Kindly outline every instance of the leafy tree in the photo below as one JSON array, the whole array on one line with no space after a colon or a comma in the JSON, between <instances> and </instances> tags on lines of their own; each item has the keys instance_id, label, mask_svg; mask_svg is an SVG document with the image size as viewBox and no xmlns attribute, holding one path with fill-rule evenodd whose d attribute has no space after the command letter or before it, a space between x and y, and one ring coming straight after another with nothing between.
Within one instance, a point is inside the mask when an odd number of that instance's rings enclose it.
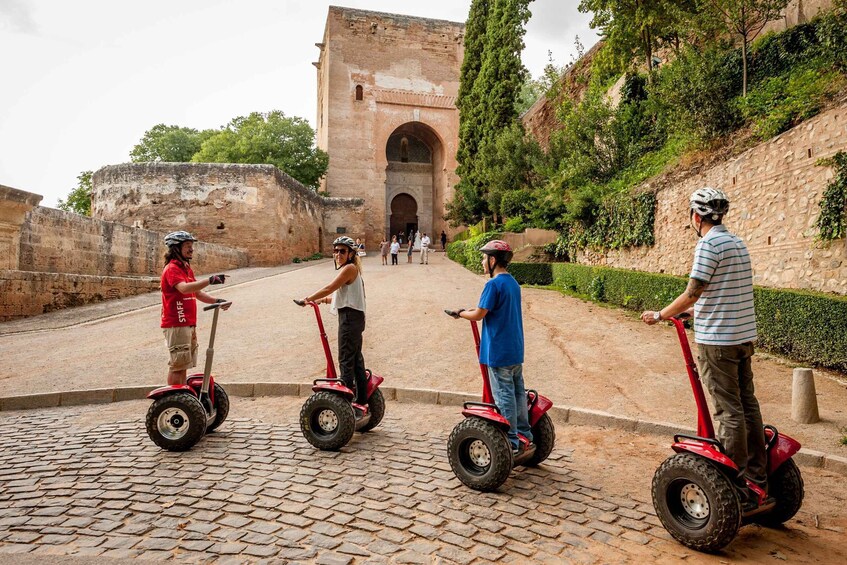
<instances>
[{"instance_id":1,"label":"leafy tree","mask_svg":"<svg viewBox=\"0 0 847 565\"><path fill-rule=\"evenodd\" d=\"M195 129L172 125L158 124L146 132L139 143L133 147L130 157L133 162L190 162L192 158L200 149L203 142L216 132L212 130L206 130L201 132Z\"/></svg>"},{"instance_id":2,"label":"leafy tree","mask_svg":"<svg viewBox=\"0 0 847 565\"><path fill-rule=\"evenodd\" d=\"M474 0L471 5L465 38L465 55L460 76L460 89L457 104L460 111L459 145L457 153L459 181L453 201L448 204L448 217L455 223L472 223L491 213L485 196L486 188L482 181L477 163L477 156L483 144L492 142L498 131L517 119L518 97L527 73L520 59L526 23L530 17L529 4L532 0Z\"/></svg>"},{"instance_id":3,"label":"leafy tree","mask_svg":"<svg viewBox=\"0 0 847 565\"><path fill-rule=\"evenodd\" d=\"M592 12L594 16L590 24L592 28L600 28L607 43L615 54L623 67L627 67L636 52L640 52L649 72L654 68L653 56L660 37L677 37L681 10L680 3L673 0L581 0L579 6L580 12Z\"/></svg>"},{"instance_id":4,"label":"leafy tree","mask_svg":"<svg viewBox=\"0 0 847 565\"><path fill-rule=\"evenodd\" d=\"M306 186L316 189L328 166L328 154L315 146L315 133L306 120L298 117L286 117L282 111L272 111L267 113L254 112L246 116L234 118L227 126L204 141L199 152L192 157L192 162L273 164Z\"/></svg>"},{"instance_id":5,"label":"leafy tree","mask_svg":"<svg viewBox=\"0 0 847 565\"><path fill-rule=\"evenodd\" d=\"M748 59L748 46L769 22L778 19L787 5L789 0L708 0L730 32L742 36L742 96L746 97L747 93Z\"/></svg>"},{"instance_id":6,"label":"leafy tree","mask_svg":"<svg viewBox=\"0 0 847 565\"><path fill-rule=\"evenodd\" d=\"M68 193L67 201L60 199L58 201L57 207L62 210L76 213L87 216L91 216L91 204L92 178L93 171L84 171L78 175L78 185Z\"/></svg>"},{"instance_id":7,"label":"leafy tree","mask_svg":"<svg viewBox=\"0 0 847 565\"><path fill-rule=\"evenodd\" d=\"M500 130L496 136L483 143L478 156L478 166L480 173L480 179L486 188L486 199L488 208L493 214L509 217L528 217L532 205L525 196L543 183L547 175L545 157L536 141L527 135L519 121L515 121ZM518 194L522 196L507 196Z\"/></svg>"}]
</instances>

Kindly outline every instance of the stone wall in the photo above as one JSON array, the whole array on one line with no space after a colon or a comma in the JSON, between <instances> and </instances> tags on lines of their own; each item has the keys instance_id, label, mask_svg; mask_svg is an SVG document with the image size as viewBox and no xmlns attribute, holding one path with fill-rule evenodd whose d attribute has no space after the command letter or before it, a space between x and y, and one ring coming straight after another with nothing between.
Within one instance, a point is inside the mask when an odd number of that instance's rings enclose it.
<instances>
[{"instance_id":1,"label":"stone wall","mask_svg":"<svg viewBox=\"0 0 847 565\"><path fill-rule=\"evenodd\" d=\"M17 269L19 260L21 227L29 212L39 204L43 197L39 195L9 187L0 185L0 269Z\"/></svg>"},{"instance_id":2,"label":"stone wall","mask_svg":"<svg viewBox=\"0 0 847 565\"><path fill-rule=\"evenodd\" d=\"M459 71L463 56L464 24L453 22L335 7L330 7L318 62L318 102L317 133L318 145L330 154L329 169L322 188L333 196L362 198L365 203L365 237L372 247L389 231L390 201L387 194L387 143L390 136L401 131L422 140L432 151L432 167L426 187L426 198L415 198L418 205L418 224L421 232L438 233L443 229L451 235L457 231L443 220L444 204L452 199L453 187L457 182L455 157L458 137L458 111L455 105L459 84Z\"/></svg>"},{"instance_id":3,"label":"stone wall","mask_svg":"<svg viewBox=\"0 0 847 565\"><path fill-rule=\"evenodd\" d=\"M364 228L365 224L365 207L363 199L326 198L323 213L323 249L325 254L330 254L332 247L332 243L338 236L345 235L363 241L367 247L372 249L379 245L379 241L374 242L367 240L367 234Z\"/></svg>"},{"instance_id":4,"label":"stone wall","mask_svg":"<svg viewBox=\"0 0 847 565\"><path fill-rule=\"evenodd\" d=\"M92 215L98 218L146 228L160 233L180 229L189 231L201 240L242 250L248 254L250 265L267 266L286 263L297 257L304 257L327 250L319 244L325 237L323 225L327 201L272 165L161 163L135 163L104 167L93 174ZM355 211L358 201L347 199L330 205L334 209L352 207L343 214L351 232L362 233L363 216Z\"/></svg>"},{"instance_id":5,"label":"stone wall","mask_svg":"<svg viewBox=\"0 0 847 565\"><path fill-rule=\"evenodd\" d=\"M688 197L697 187L710 186L726 190L731 202L731 209L725 220L726 227L746 240L752 259L755 284L774 287L815 290L847 294L847 240L841 239L825 247L816 242L815 222L819 213L819 203L826 186L833 177L833 169L815 164L818 160L847 149L847 104L842 104L720 165L658 190L654 246L609 252L605 256L589 253L576 258L581 262L681 275L688 274L697 237L688 227Z\"/></svg>"},{"instance_id":6,"label":"stone wall","mask_svg":"<svg viewBox=\"0 0 847 565\"><path fill-rule=\"evenodd\" d=\"M161 272L166 248L163 242L164 233L136 228L49 208L37 207L27 214L20 230L20 257L17 270L104 276L158 276ZM199 242L194 245L197 263L202 272L211 272L246 267L249 261L246 253L221 245Z\"/></svg>"},{"instance_id":7,"label":"stone wall","mask_svg":"<svg viewBox=\"0 0 847 565\"><path fill-rule=\"evenodd\" d=\"M113 277L5 270L0 270L0 321L36 315L60 309L111 299L153 292L159 290L159 277Z\"/></svg>"}]
</instances>

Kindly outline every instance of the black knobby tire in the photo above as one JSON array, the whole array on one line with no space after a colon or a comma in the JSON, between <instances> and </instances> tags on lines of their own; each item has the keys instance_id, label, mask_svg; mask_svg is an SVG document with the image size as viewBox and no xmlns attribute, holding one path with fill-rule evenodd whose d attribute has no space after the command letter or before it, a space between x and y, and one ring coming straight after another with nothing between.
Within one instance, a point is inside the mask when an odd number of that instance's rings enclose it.
<instances>
[{"instance_id":1,"label":"black knobby tire","mask_svg":"<svg viewBox=\"0 0 847 565\"><path fill-rule=\"evenodd\" d=\"M370 415L370 419L366 425L360 429L361 432L367 432L377 427L384 417L386 407L384 397L382 393L379 389L376 389L369 398L368 403L368 410Z\"/></svg>"},{"instance_id":2,"label":"black knobby tire","mask_svg":"<svg viewBox=\"0 0 847 565\"><path fill-rule=\"evenodd\" d=\"M179 392L166 395L155 400L148 410L146 417L146 426L147 432L152 441L158 446L169 451L186 451L195 445L204 435L206 428L206 412L199 400L192 394L185 392Z\"/></svg>"},{"instance_id":3,"label":"black knobby tire","mask_svg":"<svg viewBox=\"0 0 847 565\"><path fill-rule=\"evenodd\" d=\"M215 431L226 419L228 415L230 405L228 396L223 387L216 383L215 383L213 388L214 400L214 406L216 410L216 416L213 422L208 426L207 433Z\"/></svg>"},{"instance_id":4,"label":"black knobby tire","mask_svg":"<svg viewBox=\"0 0 847 565\"><path fill-rule=\"evenodd\" d=\"M535 466L546 460L552 451L555 443L555 427L549 415L545 412L532 428L533 442L536 446L536 450L533 456L526 464L528 466Z\"/></svg>"},{"instance_id":5,"label":"black knobby tire","mask_svg":"<svg viewBox=\"0 0 847 565\"><path fill-rule=\"evenodd\" d=\"M448 458L453 472L462 483L476 491L494 491L508 479L513 466L513 457L511 445L504 431L481 418L471 417L464 420L455 426L448 439Z\"/></svg>"},{"instance_id":6,"label":"black knobby tire","mask_svg":"<svg viewBox=\"0 0 847 565\"><path fill-rule=\"evenodd\" d=\"M667 531L680 543L692 549L705 552L717 552L734 539L741 524L741 505L737 491L731 480L713 464L701 457L688 453L681 453L668 458L657 470L652 481L652 499L657 515Z\"/></svg>"},{"instance_id":7,"label":"black knobby tire","mask_svg":"<svg viewBox=\"0 0 847 565\"><path fill-rule=\"evenodd\" d=\"M338 394L325 391L319 391L310 396L303 405L300 414L300 425L303 435L310 444L321 450L334 451L339 449L347 444L353 436L355 429L355 418L352 406L347 400Z\"/></svg>"},{"instance_id":8,"label":"black knobby tire","mask_svg":"<svg viewBox=\"0 0 847 565\"><path fill-rule=\"evenodd\" d=\"M776 506L769 512L753 516L752 521L767 527L777 527L790 519L800 510L804 497L804 483L799 469L792 459L788 459L768 478L769 486L768 492L776 501Z\"/></svg>"}]
</instances>

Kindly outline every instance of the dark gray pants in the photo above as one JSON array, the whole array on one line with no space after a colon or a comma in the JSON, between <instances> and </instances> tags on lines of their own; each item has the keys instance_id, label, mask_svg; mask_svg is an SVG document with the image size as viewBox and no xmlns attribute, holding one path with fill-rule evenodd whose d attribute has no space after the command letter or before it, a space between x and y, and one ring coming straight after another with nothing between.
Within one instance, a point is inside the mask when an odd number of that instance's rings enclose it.
<instances>
[{"instance_id":1,"label":"dark gray pants","mask_svg":"<svg viewBox=\"0 0 847 565\"><path fill-rule=\"evenodd\" d=\"M721 346L698 344L698 362L703 382L712 397L714 405L714 418L718 423L717 438L723 445L727 454L739 467L739 478L746 477L763 488L767 489L767 459L762 418L758 401L755 397L751 361L754 351L752 343L748 342L739 345Z\"/></svg>"},{"instance_id":2,"label":"dark gray pants","mask_svg":"<svg viewBox=\"0 0 847 565\"><path fill-rule=\"evenodd\" d=\"M368 400L367 391L367 379L362 351L363 341L363 333L365 329L365 312L351 308L340 308L338 312L339 321L338 330L339 371L340 377L347 387L356 392L356 402L360 404L367 404Z\"/></svg>"}]
</instances>

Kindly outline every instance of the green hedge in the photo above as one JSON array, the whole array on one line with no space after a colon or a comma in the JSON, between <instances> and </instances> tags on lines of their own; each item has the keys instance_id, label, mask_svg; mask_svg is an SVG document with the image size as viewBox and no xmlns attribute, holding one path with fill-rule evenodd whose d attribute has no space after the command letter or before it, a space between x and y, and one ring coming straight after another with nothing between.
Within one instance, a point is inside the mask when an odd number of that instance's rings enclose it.
<instances>
[{"instance_id":1,"label":"green hedge","mask_svg":"<svg viewBox=\"0 0 847 565\"><path fill-rule=\"evenodd\" d=\"M754 290L760 346L800 362L812 364L847 372L847 297L802 291L756 287ZM687 278L667 275L569 263L552 263L544 264L512 263L509 270L521 284L554 285L569 291L588 296L596 301L605 302L637 311L656 310L667 305L683 291L687 284Z\"/></svg>"},{"instance_id":2,"label":"green hedge","mask_svg":"<svg viewBox=\"0 0 847 565\"><path fill-rule=\"evenodd\" d=\"M502 234L495 232L486 232L463 241L455 241L448 244L447 249L448 258L456 262L477 273L482 273L482 256L478 249L488 242L499 237Z\"/></svg>"},{"instance_id":3,"label":"green hedge","mask_svg":"<svg viewBox=\"0 0 847 565\"><path fill-rule=\"evenodd\" d=\"M531 284L545 286L553 284L551 263L511 263L508 268L509 272L522 284Z\"/></svg>"}]
</instances>

